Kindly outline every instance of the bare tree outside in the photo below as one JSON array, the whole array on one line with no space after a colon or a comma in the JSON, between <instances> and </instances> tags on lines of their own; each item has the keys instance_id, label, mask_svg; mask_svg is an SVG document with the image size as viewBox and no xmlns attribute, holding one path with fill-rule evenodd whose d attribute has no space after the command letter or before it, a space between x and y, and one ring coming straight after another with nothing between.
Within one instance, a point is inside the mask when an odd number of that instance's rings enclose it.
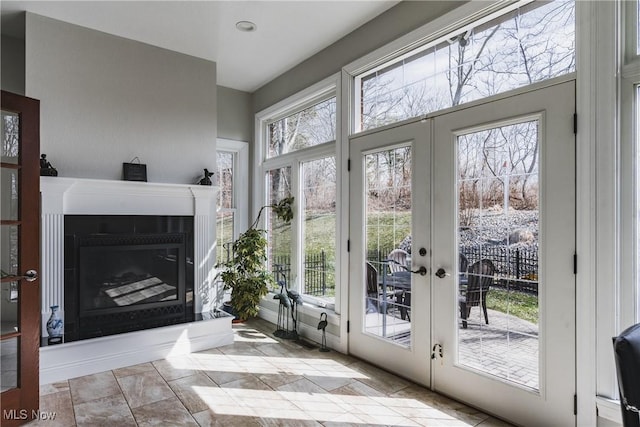
<instances>
[{"instance_id":1,"label":"bare tree outside","mask_svg":"<svg viewBox=\"0 0 640 427\"><path fill-rule=\"evenodd\" d=\"M219 263L227 260L230 255L230 245L234 239L233 231L234 229L235 211L233 187L234 163L234 153L229 152L217 151L217 184L219 188L217 203L216 238L219 243L217 251L217 260Z\"/></svg>"},{"instance_id":2,"label":"bare tree outside","mask_svg":"<svg viewBox=\"0 0 640 427\"><path fill-rule=\"evenodd\" d=\"M575 2L562 0L550 2L536 2L473 29L454 36L450 39L367 75L361 78L359 115L362 131L429 113L572 72L575 70Z\"/></svg>"},{"instance_id":3,"label":"bare tree outside","mask_svg":"<svg viewBox=\"0 0 640 427\"><path fill-rule=\"evenodd\" d=\"M17 163L19 152L19 116L16 114L3 111L2 114L2 162Z\"/></svg>"}]
</instances>

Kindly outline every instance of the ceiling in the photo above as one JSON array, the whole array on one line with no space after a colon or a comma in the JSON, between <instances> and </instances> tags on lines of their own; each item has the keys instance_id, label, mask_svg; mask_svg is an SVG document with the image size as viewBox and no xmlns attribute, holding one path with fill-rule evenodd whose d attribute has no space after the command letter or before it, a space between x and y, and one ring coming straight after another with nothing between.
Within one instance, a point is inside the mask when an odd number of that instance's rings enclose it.
<instances>
[{"instance_id":1,"label":"ceiling","mask_svg":"<svg viewBox=\"0 0 640 427\"><path fill-rule=\"evenodd\" d=\"M2 18L2 33L20 37L24 35L21 12L26 11L179 52L217 62L217 84L235 89L252 92L294 66L328 46L399 2L397 1L366 0L314 1L48 1L3 1L1 2ZM254 33L237 31L235 23L242 20L253 21L258 27Z\"/></svg>"}]
</instances>

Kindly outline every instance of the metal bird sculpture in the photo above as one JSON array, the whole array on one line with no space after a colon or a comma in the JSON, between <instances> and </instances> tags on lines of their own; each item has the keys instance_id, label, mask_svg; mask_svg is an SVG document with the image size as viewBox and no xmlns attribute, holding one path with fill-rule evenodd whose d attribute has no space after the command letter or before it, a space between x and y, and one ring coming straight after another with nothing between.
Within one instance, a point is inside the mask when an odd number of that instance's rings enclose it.
<instances>
[{"instance_id":1,"label":"metal bird sculpture","mask_svg":"<svg viewBox=\"0 0 640 427\"><path fill-rule=\"evenodd\" d=\"M326 332L325 330L328 324L327 315L326 311L320 314L320 321L317 328L318 330L322 330L322 340L321 347L319 351L324 352L328 352L329 350L326 345Z\"/></svg>"},{"instance_id":2,"label":"metal bird sculpture","mask_svg":"<svg viewBox=\"0 0 640 427\"><path fill-rule=\"evenodd\" d=\"M284 279L279 281L281 288L280 293L273 296L273 298L279 300L278 316L277 325L277 329L273 334L278 337L282 337L286 338L289 333L288 329L289 327L289 312L292 306L291 300L288 295L288 294L283 291L286 289L286 279L283 274Z\"/></svg>"},{"instance_id":3,"label":"metal bird sculpture","mask_svg":"<svg viewBox=\"0 0 640 427\"><path fill-rule=\"evenodd\" d=\"M288 289L285 285L285 288L288 296L292 303L291 315L293 322L293 329L290 334L288 338L293 339L298 339L297 325L298 311L298 307L303 304L303 300L301 295L297 291Z\"/></svg>"}]
</instances>

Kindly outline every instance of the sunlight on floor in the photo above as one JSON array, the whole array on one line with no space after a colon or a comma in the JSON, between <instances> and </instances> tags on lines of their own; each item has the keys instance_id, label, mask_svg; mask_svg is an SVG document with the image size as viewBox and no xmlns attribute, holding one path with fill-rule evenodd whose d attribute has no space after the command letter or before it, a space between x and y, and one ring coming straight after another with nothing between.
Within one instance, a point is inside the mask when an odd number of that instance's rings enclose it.
<instances>
[{"instance_id":1,"label":"sunlight on floor","mask_svg":"<svg viewBox=\"0 0 640 427\"><path fill-rule=\"evenodd\" d=\"M223 415L247 416L296 420L306 420L363 423L362 416L376 418L366 422L370 424L389 425L414 425L406 417L428 418L434 421L449 421L461 426L473 426L433 407L414 399L325 394L319 393L277 391L192 386L193 390L208 406L213 413Z\"/></svg>"},{"instance_id":2,"label":"sunlight on floor","mask_svg":"<svg viewBox=\"0 0 640 427\"><path fill-rule=\"evenodd\" d=\"M279 340L270 335L276 326L261 320L255 320L250 324L234 325L235 342L229 345L103 372L40 387L40 410L57 412L56 425L75 425L79 427L101 425L158 425L248 427L275 426L316 427L380 425L406 426L507 427L508 425L477 410L426 389L353 357L333 351L321 354L317 348L289 340ZM45 424L33 421L31 427Z\"/></svg>"},{"instance_id":3,"label":"sunlight on floor","mask_svg":"<svg viewBox=\"0 0 640 427\"><path fill-rule=\"evenodd\" d=\"M196 369L224 372L231 372L255 374L290 375L303 375L317 377L325 377L363 379L369 378L367 376L330 359L258 356L247 356L235 355L231 360L227 355L221 354L197 353L184 357L172 357L165 360L175 369L193 369L195 364Z\"/></svg>"}]
</instances>

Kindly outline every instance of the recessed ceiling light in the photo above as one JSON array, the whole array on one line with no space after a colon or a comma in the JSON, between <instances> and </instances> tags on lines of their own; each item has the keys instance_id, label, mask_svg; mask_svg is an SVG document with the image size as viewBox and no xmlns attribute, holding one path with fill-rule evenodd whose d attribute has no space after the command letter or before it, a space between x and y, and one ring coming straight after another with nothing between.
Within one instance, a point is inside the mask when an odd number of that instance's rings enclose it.
<instances>
[{"instance_id":1,"label":"recessed ceiling light","mask_svg":"<svg viewBox=\"0 0 640 427\"><path fill-rule=\"evenodd\" d=\"M236 23L236 27L239 31L248 32L252 32L257 30L257 26L255 23L248 21L240 21Z\"/></svg>"}]
</instances>

